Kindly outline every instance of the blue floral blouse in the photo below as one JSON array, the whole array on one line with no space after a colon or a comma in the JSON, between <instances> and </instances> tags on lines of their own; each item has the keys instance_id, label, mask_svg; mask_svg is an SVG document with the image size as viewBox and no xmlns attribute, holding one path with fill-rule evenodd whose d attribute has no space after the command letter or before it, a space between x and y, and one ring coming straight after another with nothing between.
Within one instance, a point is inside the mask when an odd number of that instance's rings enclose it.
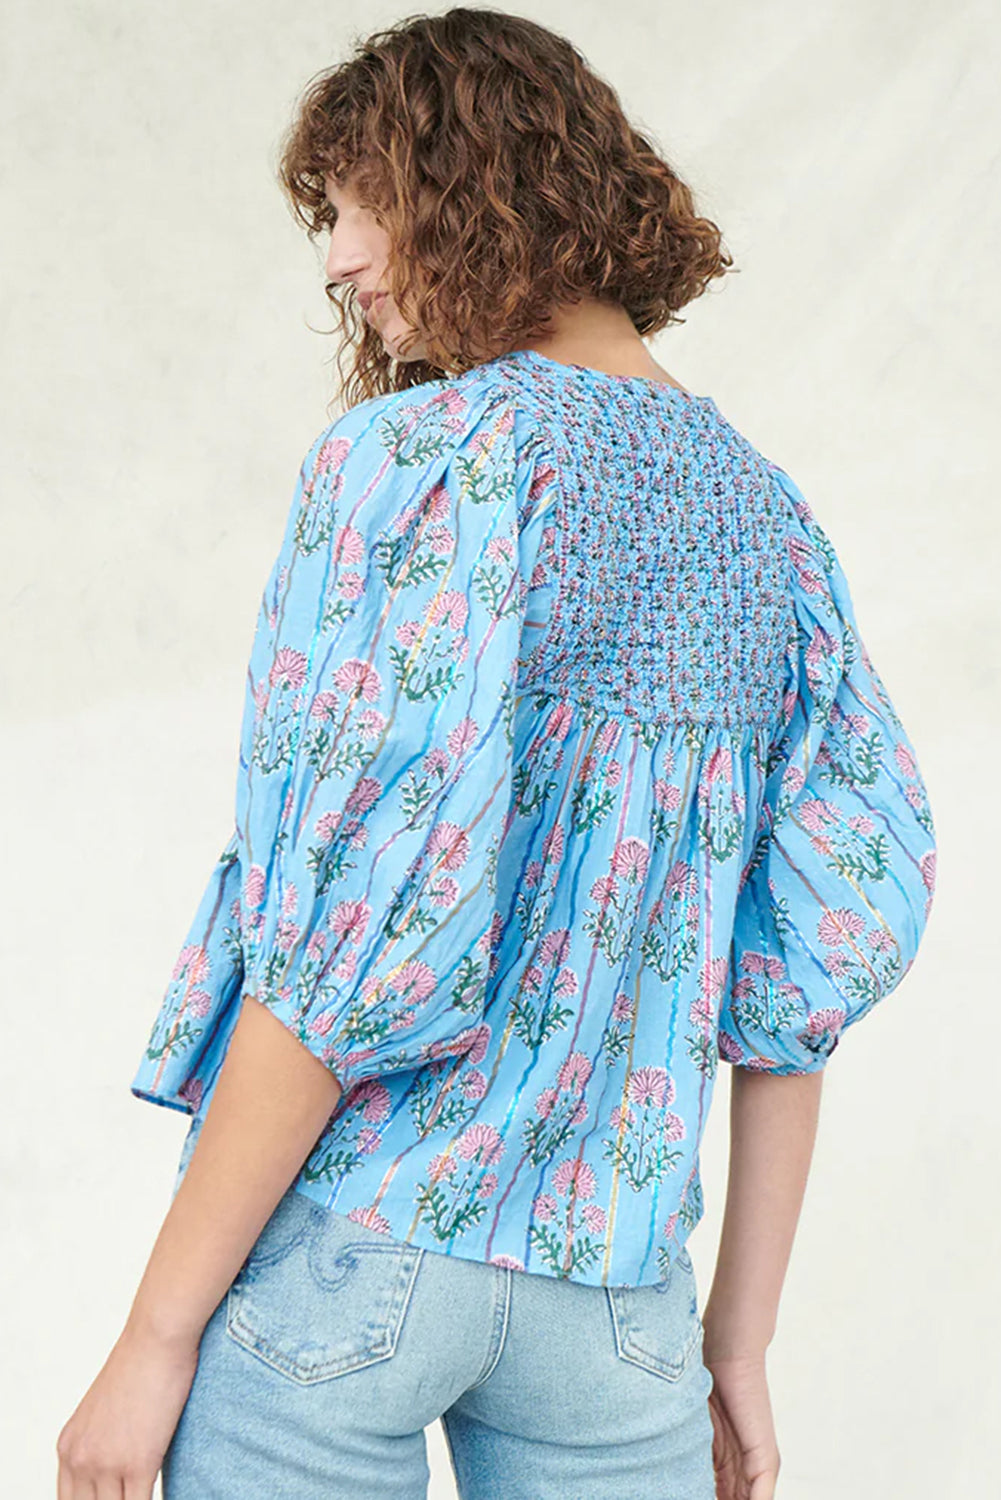
<instances>
[{"instance_id":1,"label":"blue floral blouse","mask_svg":"<svg viewBox=\"0 0 1001 1500\"><path fill-rule=\"evenodd\" d=\"M698 1154L719 1063L789 1076L823 1069L844 1033L898 985L913 963L933 901L936 834L914 750L860 636L842 566L796 483L729 424L711 398L518 350L451 377L363 401L323 430L304 457L279 553L264 588L248 671L233 828L199 901L131 1087L135 1095L203 1118L245 994L255 996L342 1081L343 1094L294 1185L325 1207L425 1249L595 1285L653 1283L663 1278L703 1213Z\"/></svg>"}]
</instances>

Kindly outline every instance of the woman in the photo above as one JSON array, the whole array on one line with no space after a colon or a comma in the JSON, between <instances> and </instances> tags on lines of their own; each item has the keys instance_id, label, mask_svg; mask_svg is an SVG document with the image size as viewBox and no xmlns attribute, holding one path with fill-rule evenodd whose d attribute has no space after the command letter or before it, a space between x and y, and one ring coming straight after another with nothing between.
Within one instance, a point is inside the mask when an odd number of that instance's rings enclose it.
<instances>
[{"instance_id":1,"label":"woman","mask_svg":"<svg viewBox=\"0 0 1001 1500\"><path fill-rule=\"evenodd\" d=\"M393 26L309 86L285 145L280 178L304 227L329 234L328 290L354 357L346 413L319 433L301 468L282 544L265 587L251 655L233 831L204 891L132 1085L134 1093L192 1116L171 1204L120 1339L58 1439L60 1499L148 1496L162 1464L165 1499L425 1495L425 1426L442 1417L462 1496L769 1500L780 1468L764 1367L815 1138L822 1072L845 1030L895 988L915 957L933 897L935 833L914 752L863 644L838 559L794 481L651 358L644 341L733 264L687 189L566 40L502 12L459 9ZM703 1213L697 1154L721 1058L733 1067L730 1180L716 1275L701 1319L687 1239Z\"/></svg>"}]
</instances>

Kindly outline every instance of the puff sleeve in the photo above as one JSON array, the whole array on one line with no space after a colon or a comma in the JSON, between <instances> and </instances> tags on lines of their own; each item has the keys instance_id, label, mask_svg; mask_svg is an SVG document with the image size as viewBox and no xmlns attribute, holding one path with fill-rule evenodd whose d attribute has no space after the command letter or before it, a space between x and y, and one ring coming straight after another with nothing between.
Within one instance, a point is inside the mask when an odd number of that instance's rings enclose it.
<instances>
[{"instance_id":1,"label":"puff sleeve","mask_svg":"<svg viewBox=\"0 0 1001 1500\"><path fill-rule=\"evenodd\" d=\"M533 560L524 557L519 519L533 492L531 465L518 463L514 410L498 387L434 383L354 406L316 439L302 467L281 549L264 590L249 663L230 858L206 892L188 946L217 961L203 939L214 904L238 914L239 950L206 1000L202 1028L229 1036L243 995L256 997L337 1076L345 1090L363 1078L466 1052L477 1040L496 930L495 863L512 796L513 716L522 625ZM215 1077L189 1048L145 1094L165 1103L210 1089Z\"/></svg>"},{"instance_id":2,"label":"puff sleeve","mask_svg":"<svg viewBox=\"0 0 1001 1500\"><path fill-rule=\"evenodd\" d=\"M754 849L741 875L718 1038L720 1058L732 1064L777 1074L803 1074L823 1069L845 1031L896 988L914 961L929 915L935 884L935 833L926 789L913 748L861 638L845 575L833 548L797 486L785 472L771 465L788 507L787 545L796 630L786 656L787 671L780 723L770 749Z\"/></svg>"}]
</instances>

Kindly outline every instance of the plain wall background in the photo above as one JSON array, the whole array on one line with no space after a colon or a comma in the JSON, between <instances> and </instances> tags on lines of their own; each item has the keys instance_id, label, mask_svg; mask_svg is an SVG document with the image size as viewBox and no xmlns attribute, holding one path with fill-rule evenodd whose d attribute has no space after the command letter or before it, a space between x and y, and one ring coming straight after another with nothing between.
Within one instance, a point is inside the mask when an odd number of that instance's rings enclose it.
<instances>
[{"instance_id":1,"label":"plain wall background","mask_svg":"<svg viewBox=\"0 0 1001 1500\"><path fill-rule=\"evenodd\" d=\"M4 262L2 402L4 894L2 1404L4 1489L24 1500L55 1494L55 1439L116 1339L166 1208L186 1118L133 1099L129 1084L197 898L229 829L245 668L257 606L307 446L335 412L326 313L319 258L292 221L272 176L277 143L305 80L343 55L352 39L409 13L390 5L181 0L169 7L64 3L6 7L2 59ZM819 1139L768 1368L783 1464L779 1500L968 1500L996 1483L999 1315L994 953L998 820L989 746L998 739L998 260L999 14L988 3L884 0L665 3L544 0L510 7L569 34L688 180L740 264L652 345L657 359L795 477L840 551L864 637L918 751L939 836L939 892L919 961L900 989L848 1035L827 1069ZM703 1305L711 1279L725 1184L729 1071L724 1065L702 1155L707 1211L691 1242ZM439 1429L429 1431L435 1500L455 1494Z\"/></svg>"}]
</instances>

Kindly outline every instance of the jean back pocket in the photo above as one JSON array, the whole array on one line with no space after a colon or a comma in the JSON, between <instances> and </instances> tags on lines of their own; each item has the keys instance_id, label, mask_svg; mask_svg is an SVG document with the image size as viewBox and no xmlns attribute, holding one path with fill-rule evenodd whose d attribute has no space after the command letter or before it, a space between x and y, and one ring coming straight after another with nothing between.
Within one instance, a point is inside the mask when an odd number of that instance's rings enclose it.
<instances>
[{"instance_id":1,"label":"jean back pocket","mask_svg":"<svg viewBox=\"0 0 1001 1500\"><path fill-rule=\"evenodd\" d=\"M664 1279L653 1285L606 1285L617 1355L669 1381L677 1381L683 1375L703 1337L703 1325L698 1313L694 1267L688 1249L683 1246Z\"/></svg>"},{"instance_id":2,"label":"jean back pocket","mask_svg":"<svg viewBox=\"0 0 1001 1500\"><path fill-rule=\"evenodd\" d=\"M390 1358L395 1352L424 1249L386 1237L312 1201L291 1187L276 1208L227 1292L226 1333L240 1345L294 1382L311 1385Z\"/></svg>"}]
</instances>

